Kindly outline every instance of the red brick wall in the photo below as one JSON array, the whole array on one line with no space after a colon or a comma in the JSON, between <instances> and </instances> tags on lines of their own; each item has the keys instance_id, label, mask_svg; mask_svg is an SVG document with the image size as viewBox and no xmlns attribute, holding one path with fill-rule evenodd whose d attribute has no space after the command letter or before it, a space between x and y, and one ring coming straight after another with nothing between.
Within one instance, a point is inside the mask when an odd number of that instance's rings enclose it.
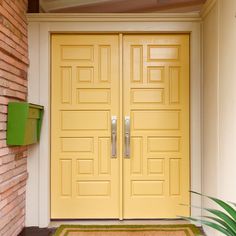
<instances>
[{"instance_id":1,"label":"red brick wall","mask_svg":"<svg viewBox=\"0 0 236 236\"><path fill-rule=\"evenodd\" d=\"M27 177L27 147L8 147L6 144L6 132L7 110L7 105L9 101L23 101L27 99L27 80L28 58L27 31L27 23L25 14L27 7L27 0L0 0L0 236L15 236L21 231L24 225L25 217L25 188Z\"/></svg>"}]
</instances>

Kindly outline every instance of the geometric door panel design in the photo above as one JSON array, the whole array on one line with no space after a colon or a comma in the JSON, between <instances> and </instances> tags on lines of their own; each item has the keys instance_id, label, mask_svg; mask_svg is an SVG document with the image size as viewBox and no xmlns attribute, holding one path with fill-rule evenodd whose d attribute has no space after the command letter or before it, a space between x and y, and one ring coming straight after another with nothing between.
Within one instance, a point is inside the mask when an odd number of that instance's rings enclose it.
<instances>
[{"instance_id":1,"label":"geometric door panel design","mask_svg":"<svg viewBox=\"0 0 236 236\"><path fill-rule=\"evenodd\" d=\"M51 218L56 219L111 218L174 218L178 215L190 215L189 208L180 204L190 204L189 191L190 187L189 122L189 35L183 34L134 35L82 34L53 34L52 39L52 56L51 60L52 68L51 97ZM130 157L125 157L126 146L124 117L130 117ZM112 116L117 116L116 158L112 158ZM124 127L120 128L122 120Z\"/></svg>"},{"instance_id":2,"label":"geometric door panel design","mask_svg":"<svg viewBox=\"0 0 236 236\"><path fill-rule=\"evenodd\" d=\"M124 35L123 40L124 65L123 72L124 94L124 116L130 116L130 134L131 145L130 158L124 158L124 168L123 172L124 184L124 210L123 214L124 218L176 218L177 215L189 215L189 208L181 205L190 203L189 189L190 187L189 179L190 175L189 170L189 66L189 35Z\"/></svg>"},{"instance_id":3,"label":"geometric door panel design","mask_svg":"<svg viewBox=\"0 0 236 236\"><path fill-rule=\"evenodd\" d=\"M51 112L51 126L52 130L51 141L51 218L119 218L119 162L120 158L111 158L111 116L116 115L119 119L119 89L119 67L117 66L119 61L118 40L118 35L52 35L52 82L51 91L52 95Z\"/></svg>"}]
</instances>

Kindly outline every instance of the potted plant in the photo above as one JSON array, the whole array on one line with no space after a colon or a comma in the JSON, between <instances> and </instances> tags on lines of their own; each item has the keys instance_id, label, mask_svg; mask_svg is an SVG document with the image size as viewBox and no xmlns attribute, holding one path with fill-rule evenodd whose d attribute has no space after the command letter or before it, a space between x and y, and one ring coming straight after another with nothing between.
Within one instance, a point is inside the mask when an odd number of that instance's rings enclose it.
<instances>
[{"instance_id":1,"label":"potted plant","mask_svg":"<svg viewBox=\"0 0 236 236\"><path fill-rule=\"evenodd\" d=\"M220 210L216 209L208 208L204 208L202 209L211 214L207 215L204 215L199 218L187 217L183 217L184 219L195 222L201 223L201 224L212 228L222 233L227 236L236 236L236 204L234 203L228 203L220 199L209 196L204 195L194 191L191 191L191 193L199 195L208 198L219 206L220 206Z\"/></svg>"}]
</instances>

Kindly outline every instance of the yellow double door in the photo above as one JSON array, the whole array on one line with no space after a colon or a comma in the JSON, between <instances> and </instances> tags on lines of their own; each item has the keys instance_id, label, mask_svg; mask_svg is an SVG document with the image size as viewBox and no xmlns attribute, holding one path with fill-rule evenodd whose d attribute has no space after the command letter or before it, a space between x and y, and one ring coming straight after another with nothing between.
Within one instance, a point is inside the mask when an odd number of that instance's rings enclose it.
<instances>
[{"instance_id":1,"label":"yellow double door","mask_svg":"<svg viewBox=\"0 0 236 236\"><path fill-rule=\"evenodd\" d=\"M190 187L189 152L189 35L163 34L110 35L106 34L72 34L68 35L56 34L52 36L51 67L52 71L51 92L51 219L116 218L122 219L143 218L175 218L179 215L189 215L189 208L180 204L190 204L189 191Z\"/></svg>"}]
</instances>

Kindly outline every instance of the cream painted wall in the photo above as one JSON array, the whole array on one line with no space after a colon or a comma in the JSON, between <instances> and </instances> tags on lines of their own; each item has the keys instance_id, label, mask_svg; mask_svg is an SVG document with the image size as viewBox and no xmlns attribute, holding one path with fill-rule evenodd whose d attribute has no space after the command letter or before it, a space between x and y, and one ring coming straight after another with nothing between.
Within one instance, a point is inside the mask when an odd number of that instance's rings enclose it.
<instances>
[{"instance_id":1,"label":"cream painted wall","mask_svg":"<svg viewBox=\"0 0 236 236\"><path fill-rule=\"evenodd\" d=\"M204 93L203 102L203 182L203 192L213 196L216 196L227 200L236 202L236 148L236 16L236 0L216 0L212 8L203 18L203 88ZM207 229L207 235L221 235L215 233ZM209 206L209 202L203 201L204 207Z\"/></svg>"},{"instance_id":2,"label":"cream painted wall","mask_svg":"<svg viewBox=\"0 0 236 236\"><path fill-rule=\"evenodd\" d=\"M214 196L218 196L218 166L219 152L218 148L219 132L219 108L218 99L219 95L218 86L219 82L218 65L219 54L218 41L218 6L216 2L208 13L203 20L203 141L203 157L202 161L203 167L203 180L202 187L203 193L209 195ZM215 235L215 231L208 228L204 229L208 235ZM203 199L203 206L208 207L211 205L206 199Z\"/></svg>"},{"instance_id":3,"label":"cream painted wall","mask_svg":"<svg viewBox=\"0 0 236 236\"><path fill-rule=\"evenodd\" d=\"M236 10L236 0L219 0L219 36L220 34L219 43L219 118L219 139L220 145L219 149L220 153L219 166L219 196L228 200L236 202L236 131L236 16L235 18Z\"/></svg>"},{"instance_id":4,"label":"cream painted wall","mask_svg":"<svg viewBox=\"0 0 236 236\"><path fill-rule=\"evenodd\" d=\"M210 195L214 195L217 194L217 180L218 152L218 132L218 66L218 24L218 20L217 3L209 13L204 20L203 27L203 102L203 152L204 156L203 161L203 173L205 178L203 180L203 192Z\"/></svg>"}]
</instances>

